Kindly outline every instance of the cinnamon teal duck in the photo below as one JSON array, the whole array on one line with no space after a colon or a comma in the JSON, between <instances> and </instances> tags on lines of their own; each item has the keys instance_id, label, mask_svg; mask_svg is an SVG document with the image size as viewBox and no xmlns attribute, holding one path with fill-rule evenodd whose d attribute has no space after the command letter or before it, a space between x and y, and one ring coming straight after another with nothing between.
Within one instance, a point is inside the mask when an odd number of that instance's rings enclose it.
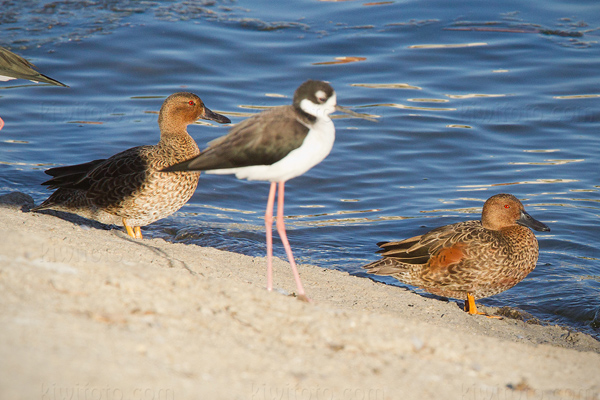
<instances>
[{"instance_id":1,"label":"cinnamon teal duck","mask_svg":"<svg viewBox=\"0 0 600 400\"><path fill-rule=\"evenodd\" d=\"M336 93L330 84L322 81L308 80L299 86L295 92L292 105L275 107L253 116L234 126L228 134L211 142L208 147L198 155L188 160L165 169L164 171L204 171L208 174L235 174L238 179L259 180L271 182L265 217L267 252L267 290L271 291L273 287L272 276L272 234L273 212L276 193L279 189L276 225L290 263L297 287L297 295L300 299L308 300L301 282L287 237L283 218L284 202L284 186L286 181L303 174L323 160L331 151L335 138L335 127L329 115L337 110L357 116L364 117L337 105Z\"/></svg>"},{"instance_id":2,"label":"cinnamon teal duck","mask_svg":"<svg viewBox=\"0 0 600 400\"><path fill-rule=\"evenodd\" d=\"M57 190L39 206L32 210L37 211L51 208L76 212L100 211L120 218L129 236L142 239L141 227L172 214L180 208L191 198L198 184L200 172L188 172L166 173L161 170L186 160L199 154L199 147L185 129L199 118L229 124L229 119L208 109L196 94L182 92L171 95L164 102L160 110L158 122L161 133L159 144L134 147L119 153L107 159L96 160L81 164L48 169L45 173L54 177L41 184Z\"/></svg>"},{"instance_id":3,"label":"cinnamon teal duck","mask_svg":"<svg viewBox=\"0 0 600 400\"><path fill-rule=\"evenodd\" d=\"M0 81L6 81L16 79L25 79L37 83L42 82L64 87L68 87L68 86L58 81L40 73L35 70L35 66L20 56L12 52L5 48L0 47ZM0 131L4 125L4 121L0 117Z\"/></svg>"},{"instance_id":4,"label":"cinnamon teal duck","mask_svg":"<svg viewBox=\"0 0 600 400\"><path fill-rule=\"evenodd\" d=\"M485 314L478 311L475 304L475 299L489 297L511 288L521 281L535 268L539 253L537 240L531 229L544 232L551 231L549 227L530 216L516 197L510 194L498 194L489 198L484 204L481 221L472 220L439 227L425 234L396 242L384 242L378 243L383 258L363 267L371 274L392 276L402 282L422 289L428 292L441 296L465 300L465 310L470 314Z\"/></svg>"}]
</instances>

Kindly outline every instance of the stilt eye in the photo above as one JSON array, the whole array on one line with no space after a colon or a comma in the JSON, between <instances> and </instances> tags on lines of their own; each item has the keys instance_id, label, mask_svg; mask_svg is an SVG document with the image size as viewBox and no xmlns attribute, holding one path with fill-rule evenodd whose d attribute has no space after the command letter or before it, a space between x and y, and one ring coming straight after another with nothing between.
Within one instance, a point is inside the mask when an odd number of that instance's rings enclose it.
<instances>
[{"instance_id":1,"label":"stilt eye","mask_svg":"<svg viewBox=\"0 0 600 400\"><path fill-rule=\"evenodd\" d=\"M508 208L506 209L510 208L510 205L506 204L505 206L504 204L504 208Z\"/></svg>"},{"instance_id":2,"label":"stilt eye","mask_svg":"<svg viewBox=\"0 0 600 400\"><path fill-rule=\"evenodd\" d=\"M321 90L318 90L315 94L315 96L317 100L319 103L323 103L327 100L327 96L326 93Z\"/></svg>"}]
</instances>

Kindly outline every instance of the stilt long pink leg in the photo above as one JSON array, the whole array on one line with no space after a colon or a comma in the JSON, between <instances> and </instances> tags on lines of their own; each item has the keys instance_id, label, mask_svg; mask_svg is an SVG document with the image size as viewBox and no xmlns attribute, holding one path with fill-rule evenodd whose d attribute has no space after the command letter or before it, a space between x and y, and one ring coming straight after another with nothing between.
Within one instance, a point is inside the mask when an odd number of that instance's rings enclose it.
<instances>
[{"instance_id":1,"label":"stilt long pink leg","mask_svg":"<svg viewBox=\"0 0 600 400\"><path fill-rule=\"evenodd\" d=\"M4 120L3 122L2 118L0 118L0 130L2 129L4 125Z\"/></svg>"},{"instance_id":2,"label":"stilt long pink leg","mask_svg":"<svg viewBox=\"0 0 600 400\"><path fill-rule=\"evenodd\" d=\"M297 287L297 296L302 299L308 301L308 299L305 294L290 246L287 238L283 216L284 212L284 187L285 181L279 182L279 187L277 215L276 227L285 249L289 260Z\"/></svg>"},{"instance_id":3,"label":"stilt long pink leg","mask_svg":"<svg viewBox=\"0 0 600 400\"><path fill-rule=\"evenodd\" d=\"M266 239L267 245L267 290L272 292L273 286L272 256L273 251L272 238L273 212L274 203L277 186L277 182L272 182L270 188L265 216Z\"/></svg>"}]
</instances>

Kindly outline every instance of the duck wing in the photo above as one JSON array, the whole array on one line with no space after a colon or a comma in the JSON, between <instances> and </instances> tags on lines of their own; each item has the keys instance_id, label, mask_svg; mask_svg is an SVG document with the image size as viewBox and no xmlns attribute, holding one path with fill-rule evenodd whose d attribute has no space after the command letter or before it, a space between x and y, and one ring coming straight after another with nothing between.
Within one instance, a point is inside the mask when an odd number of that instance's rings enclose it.
<instances>
[{"instance_id":1,"label":"duck wing","mask_svg":"<svg viewBox=\"0 0 600 400\"><path fill-rule=\"evenodd\" d=\"M54 169L50 172L58 176L44 183L52 188L73 189L81 190L86 192L86 197L95 205L99 207L108 207L118 203L142 188L148 177L150 170L148 153L154 146L139 146L124 151L104 160L97 160L82 164Z\"/></svg>"},{"instance_id":2,"label":"duck wing","mask_svg":"<svg viewBox=\"0 0 600 400\"><path fill-rule=\"evenodd\" d=\"M55 189L61 187L69 187L82 179L91 171L107 160L105 159L98 159L85 163L73 165L51 168L45 171L46 174L54 177L42 183L42 185L49 186L50 189Z\"/></svg>"},{"instance_id":3,"label":"duck wing","mask_svg":"<svg viewBox=\"0 0 600 400\"><path fill-rule=\"evenodd\" d=\"M371 273L382 275L392 275L403 269L419 266L434 266L440 264L448 265L458 263L466 257L465 249L470 246L483 230L480 221L468 221L435 228L425 234L394 242L378 242L379 250L378 252L384 257L364 267Z\"/></svg>"}]
</instances>

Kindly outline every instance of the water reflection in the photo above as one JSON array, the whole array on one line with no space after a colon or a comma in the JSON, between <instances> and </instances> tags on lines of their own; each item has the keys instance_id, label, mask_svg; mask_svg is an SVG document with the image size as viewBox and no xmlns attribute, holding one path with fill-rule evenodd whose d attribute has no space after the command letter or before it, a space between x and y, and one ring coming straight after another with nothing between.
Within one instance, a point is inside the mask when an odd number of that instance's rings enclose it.
<instances>
[{"instance_id":1,"label":"water reflection","mask_svg":"<svg viewBox=\"0 0 600 400\"><path fill-rule=\"evenodd\" d=\"M441 103L445 103L450 101L446 99L424 98L410 98L406 100L408 101L415 102L424 102Z\"/></svg>"},{"instance_id":2,"label":"water reflection","mask_svg":"<svg viewBox=\"0 0 600 400\"><path fill-rule=\"evenodd\" d=\"M523 152L540 153L550 153L562 151L559 149L530 149L528 150L523 150Z\"/></svg>"},{"instance_id":3,"label":"water reflection","mask_svg":"<svg viewBox=\"0 0 600 400\"><path fill-rule=\"evenodd\" d=\"M405 83L354 83L349 86L357 87L361 87L377 89L405 89L418 90L422 90L422 88L417 86L410 85Z\"/></svg>"},{"instance_id":4,"label":"water reflection","mask_svg":"<svg viewBox=\"0 0 600 400\"><path fill-rule=\"evenodd\" d=\"M483 46L487 46L487 43L463 43L459 44L432 44L412 45L407 48L414 49L442 49L461 48L470 47Z\"/></svg>"},{"instance_id":5,"label":"water reflection","mask_svg":"<svg viewBox=\"0 0 600 400\"><path fill-rule=\"evenodd\" d=\"M378 2L374 2L364 3L363 6L377 6L394 4L394 1L380 1Z\"/></svg>"},{"instance_id":6,"label":"water reflection","mask_svg":"<svg viewBox=\"0 0 600 400\"><path fill-rule=\"evenodd\" d=\"M317 62L311 64L313 65L332 65L345 64L355 62L365 61L368 58L364 57L363 57L341 56L343 57L334 57L335 61L321 62Z\"/></svg>"},{"instance_id":7,"label":"water reflection","mask_svg":"<svg viewBox=\"0 0 600 400\"><path fill-rule=\"evenodd\" d=\"M559 99L581 99L596 98L600 97L600 94L587 94L583 95L571 95L559 96L555 96L552 98Z\"/></svg>"},{"instance_id":8,"label":"water reflection","mask_svg":"<svg viewBox=\"0 0 600 400\"><path fill-rule=\"evenodd\" d=\"M409 106L397 103L380 103L378 104L372 104L361 106L365 108L370 107L389 107L393 108L413 110L432 111L456 111L456 108L443 108L427 107Z\"/></svg>"},{"instance_id":9,"label":"water reflection","mask_svg":"<svg viewBox=\"0 0 600 400\"><path fill-rule=\"evenodd\" d=\"M24 144L28 144L31 142L22 140L18 140L6 139L8 140L3 140L4 143Z\"/></svg>"},{"instance_id":10,"label":"water reflection","mask_svg":"<svg viewBox=\"0 0 600 400\"><path fill-rule=\"evenodd\" d=\"M468 190L480 188L484 188L500 186L520 185L537 184L547 184L568 183L577 182L580 180L572 179L537 179L535 180L530 180L513 182L497 183L488 184L468 185L464 185L458 186L460 191L460 188Z\"/></svg>"},{"instance_id":11,"label":"water reflection","mask_svg":"<svg viewBox=\"0 0 600 400\"><path fill-rule=\"evenodd\" d=\"M452 124L448 124L450 125L446 125L446 127L451 128L469 129L471 129L474 127L466 125Z\"/></svg>"},{"instance_id":12,"label":"water reflection","mask_svg":"<svg viewBox=\"0 0 600 400\"><path fill-rule=\"evenodd\" d=\"M543 162L508 162L509 165L565 165L563 164L582 162L586 160L584 159L574 159L570 160L546 160Z\"/></svg>"},{"instance_id":13,"label":"water reflection","mask_svg":"<svg viewBox=\"0 0 600 400\"><path fill-rule=\"evenodd\" d=\"M445 94L445 96L455 99L460 99L481 98L486 98L503 97L510 96L506 94L473 94L457 95Z\"/></svg>"}]
</instances>

